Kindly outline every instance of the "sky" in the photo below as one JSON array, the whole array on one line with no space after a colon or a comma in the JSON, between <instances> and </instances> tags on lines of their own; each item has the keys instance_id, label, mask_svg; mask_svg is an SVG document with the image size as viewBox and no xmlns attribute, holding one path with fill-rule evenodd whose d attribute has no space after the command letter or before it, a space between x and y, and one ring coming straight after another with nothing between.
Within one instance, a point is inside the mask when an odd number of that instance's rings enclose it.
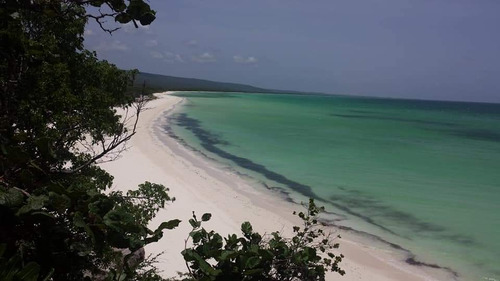
<instances>
[{"instance_id":1,"label":"sky","mask_svg":"<svg viewBox=\"0 0 500 281\"><path fill-rule=\"evenodd\" d=\"M93 22L88 23L85 33L85 47L97 52L99 58L107 60L124 69L136 68L140 71L168 75L247 84L265 88L338 94L420 99L495 102L500 103L500 0L317 0L313 1L295 0L254 0L250 1L210 0L150 0L150 6L157 12L155 21L149 26L136 28L129 23L111 35L104 32ZM108 26L115 26L111 20Z\"/></svg>"}]
</instances>

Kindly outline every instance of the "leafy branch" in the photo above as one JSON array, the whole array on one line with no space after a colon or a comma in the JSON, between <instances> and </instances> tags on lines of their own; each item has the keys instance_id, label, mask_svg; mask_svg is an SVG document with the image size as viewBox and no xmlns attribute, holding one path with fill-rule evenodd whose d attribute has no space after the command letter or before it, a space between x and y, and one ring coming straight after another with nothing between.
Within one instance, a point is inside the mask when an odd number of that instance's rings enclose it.
<instances>
[{"instance_id":1,"label":"leafy branch","mask_svg":"<svg viewBox=\"0 0 500 281\"><path fill-rule=\"evenodd\" d=\"M291 238L282 237L279 232L274 232L268 237L253 231L252 225L248 222L244 222L241 226L242 236L233 234L223 239L221 235L212 231L208 231L201 227L202 223L211 219L211 214L204 214L200 222L194 213L190 222L192 230L185 242L185 248L182 253L187 267L188 273L184 275L183 280L281 280L324 280L326 272L330 271L344 275L345 271L338 267L344 256L335 252L339 245L336 241L340 236L334 236L330 233L325 233L324 228L318 221L317 216L324 208L316 206L313 199L309 199L306 212L295 213L303 222L303 226L292 228L295 235ZM188 247L188 241L192 241L192 246Z\"/></svg>"},{"instance_id":2,"label":"leafy branch","mask_svg":"<svg viewBox=\"0 0 500 281\"><path fill-rule=\"evenodd\" d=\"M129 141L137 132L137 126L140 115L146 108L149 98L141 95L131 106L134 110L134 114L129 117L129 106L125 110L125 114L122 121L118 126L120 130L108 138L104 136L97 140L93 139L91 144L84 140L80 141L80 145L86 149L86 151L92 155L88 160L76 167L73 167L69 169L64 169L56 172L70 174L75 173L93 164L98 164L116 160L126 149L125 143ZM128 129L127 126L133 120L132 128ZM104 157L109 157L104 161L99 161ZM100 145L95 146L96 142ZM116 148L120 148L116 152Z\"/></svg>"}]
</instances>

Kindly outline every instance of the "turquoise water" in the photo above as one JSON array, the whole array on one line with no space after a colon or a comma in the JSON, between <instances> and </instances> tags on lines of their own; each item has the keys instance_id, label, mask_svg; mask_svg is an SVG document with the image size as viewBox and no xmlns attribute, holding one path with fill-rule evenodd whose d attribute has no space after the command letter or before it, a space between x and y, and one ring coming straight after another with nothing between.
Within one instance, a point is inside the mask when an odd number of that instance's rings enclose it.
<instances>
[{"instance_id":1,"label":"turquoise water","mask_svg":"<svg viewBox=\"0 0 500 281\"><path fill-rule=\"evenodd\" d=\"M281 188L297 201L313 196L335 214L336 224L367 232L411 251L414 260L449 268L465 280L500 280L500 169L500 104L490 104L420 101L331 96L219 93L179 93L189 101L174 118L173 132L191 146L271 187Z\"/></svg>"}]
</instances>

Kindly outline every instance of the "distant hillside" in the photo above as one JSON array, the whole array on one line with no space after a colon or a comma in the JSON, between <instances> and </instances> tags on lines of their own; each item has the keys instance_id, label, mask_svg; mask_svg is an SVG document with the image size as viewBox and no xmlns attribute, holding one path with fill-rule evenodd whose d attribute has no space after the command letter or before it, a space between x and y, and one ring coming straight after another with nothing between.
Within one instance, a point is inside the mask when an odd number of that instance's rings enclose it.
<instances>
[{"instance_id":1,"label":"distant hillside","mask_svg":"<svg viewBox=\"0 0 500 281\"><path fill-rule=\"evenodd\" d=\"M218 82L206 80L190 78L185 78L154 74L141 72L136 77L132 91L136 92L141 91L145 81L145 93L147 94L155 92L171 90L186 91L211 91L234 92L279 92L279 91L260 88L242 84Z\"/></svg>"}]
</instances>

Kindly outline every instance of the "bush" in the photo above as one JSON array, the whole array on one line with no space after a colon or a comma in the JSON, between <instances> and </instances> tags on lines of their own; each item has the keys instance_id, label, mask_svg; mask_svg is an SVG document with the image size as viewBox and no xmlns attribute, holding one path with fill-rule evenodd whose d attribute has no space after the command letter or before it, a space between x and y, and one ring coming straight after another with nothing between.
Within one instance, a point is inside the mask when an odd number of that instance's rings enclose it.
<instances>
[{"instance_id":1,"label":"bush","mask_svg":"<svg viewBox=\"0 0 500 281\"><path fill-rule=\"evenodd\" d=\"M324 209L315 205L314 200L310 199L306 212L294 213L303 220L302 227L297 226L292 229L295 234L292 238L283 238L279 232L274 232L269 236L265 236L253 231L251 224L245 221L241 226L242 236L233 234L223 239L221 235L212 231L208 231L201 227L202 223L210 219L211 214L204 214L199 221L194 213L190 222L192 229L186 242L192 241L192 247L186 247L182 253L188 269L188 274L181 280L324 280L326 271L338 272L341 276L346 273L338 266L344 255L333 253L333 250L339 247L339 243L334 243L335 238L341 237L326 234L316 216Z\"/></svg>"}]
</instances>

